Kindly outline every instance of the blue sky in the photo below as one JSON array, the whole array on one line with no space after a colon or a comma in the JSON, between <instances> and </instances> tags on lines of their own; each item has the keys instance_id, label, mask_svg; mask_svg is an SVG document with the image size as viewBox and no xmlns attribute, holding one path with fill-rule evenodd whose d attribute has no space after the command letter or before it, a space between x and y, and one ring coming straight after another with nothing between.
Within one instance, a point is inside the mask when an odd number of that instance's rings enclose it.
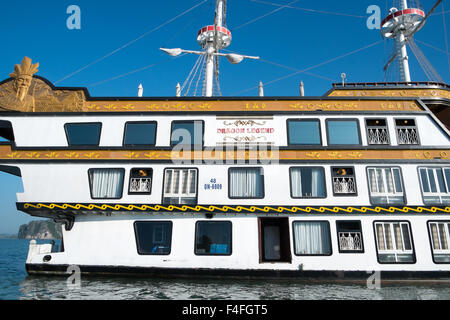
<instances>
[{"instance_id":1,"label":"blue sky","mask_svg":"<svg viewBox=\"0 0 450 320\"><path fill-rule=\"evenodd\" d=\"M0 52L0 78L6 79L13 70L13 66L27 56L40 63L39 74L60 86L74 86L87 87L92 96L136 96L139 83L144 85L144 96L174 96L177 82L183 83L198 57L189 55L172 58L159 51L159 47L179 47L198 51L196 36L198 29L213 22L214 1L210 0L170 23L166 22L201 2L201 0L129 0L125 1L87 0L46 0L40 1L24 0L19 2L3 1L0 6L0 32L3 48ZM307 96L321 96L331 87L331 83L340 81L340 74L345 71L348 82L369 82L384 81L382 67L387 60L391 49L391 43L382 40L379 30L369 30L365 24L369 15L365 12L370 5L379 5L383 18L393 4L393 0L351 0L341 1L283 0L228 0L227 24L233 35L233 42L228 49L243 54L261 56L261 61L247 60L236 66L221 59L221 89L224 96L244 95L253 96L258 94L257 86L259 81L265 83L265 96L297 96L300 81L304 82ZM448 49L450 26L450 3L443 2L430 18L424 28L415 37L416 43L446 83L450 83L450 63ZM0 174L0 233L15 233L19 225L29 220L26 215L15 211L15 193L22 188L18 178ZM81 30L69 30L65 24L69 16L66 11L71 4L81 8ZM424 81L428 80L410 50L412 81ZM434 4L435 0L422 0L421 4L427 12ZM290 3L293 8L285 8L269 15L282 4ZM140 39L112 54L110 53L140 37ZM308 73L290 74L308 68ZM65 78L80 69L84 70ZM373 44L370 48L359 50Z\"/></svg>"}]
</instances>

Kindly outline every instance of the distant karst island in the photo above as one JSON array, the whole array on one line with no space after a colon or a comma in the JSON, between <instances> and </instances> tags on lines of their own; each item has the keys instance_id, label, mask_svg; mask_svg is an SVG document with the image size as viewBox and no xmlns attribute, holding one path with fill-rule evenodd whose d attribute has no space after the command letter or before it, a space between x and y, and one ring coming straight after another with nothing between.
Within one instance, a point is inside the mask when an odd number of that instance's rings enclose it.
<instances>
[{"instance_id":1,"label":"distant karst island","mask_svg":"<svg viewBox=\"0 0 450 320\"><path fill-rule=\"evenodd\" d=\"M49 239L53 239L58 240L62 238L61 224L55 222L51 220L38 220L36 221L31 221L30 223L26 224L20 226L19 231L17 237L20 239L42 239L44 240Z\"/></svg>"}]
</instances>

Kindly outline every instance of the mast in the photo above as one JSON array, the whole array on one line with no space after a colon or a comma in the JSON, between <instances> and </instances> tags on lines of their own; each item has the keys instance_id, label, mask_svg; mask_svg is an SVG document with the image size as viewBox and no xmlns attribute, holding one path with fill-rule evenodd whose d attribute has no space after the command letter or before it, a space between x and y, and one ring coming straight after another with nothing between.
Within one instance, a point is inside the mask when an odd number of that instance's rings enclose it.
<instances>
[{"instance_id":1,"label":"mast","mask_svg":"<svg viewBox=\"0 0 450 320\"><path fill-rule=\"evenodd\" d=\"M221 50L229 46L232 40L232 34L226 27L225 23L226 9L226 0L216 0L216 4L214 25L209 25L200 29L197 34L197 41L203 50L199 51L185 50L178 48L173 49L161 48L159 49L172 56L177 56L183 53L187 53L201 55L205 55L205 69L204 80L205 78L204 91L206 97L212 97L213 95L214 78L216 73L218 79L218 57L223 56L227 58L230 63L235 64L240 63L244 58L253 59L259 59L259 57L249 56L231 53L227 54L220 53Z\"/></svg>"}]
</instances>

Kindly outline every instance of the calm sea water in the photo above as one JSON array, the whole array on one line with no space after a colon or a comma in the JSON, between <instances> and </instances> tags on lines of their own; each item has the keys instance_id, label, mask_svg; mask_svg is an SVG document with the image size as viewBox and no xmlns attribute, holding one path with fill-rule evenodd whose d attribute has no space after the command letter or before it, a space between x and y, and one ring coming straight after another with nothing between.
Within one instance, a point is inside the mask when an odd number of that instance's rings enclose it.
<instances>
[{"instance_id":1,"label":"calm sea water","mask_svg":"<svg viewBox=\"0 0 450 320\"><path fill-rule=\"evenodd\" d=\"M150 279L82 277L80 288L68 288L65 277L28 277L24 267L29 244L29 240L5 239L0 239L0 299L7 300L30 299L97 299L101 300L120 299L128 299L137 300L141 299L188 300L210 299L227 300L276 300L281 299L296 300L337 299L372 300L412 299L417 300L450 300L450 285L382 285L380 289L368 289L365 285L347 284L313 284L297 283L290 281L265 281L249 280L245 281L217 280L174 280Z\"/></svg>"}]
</instances>

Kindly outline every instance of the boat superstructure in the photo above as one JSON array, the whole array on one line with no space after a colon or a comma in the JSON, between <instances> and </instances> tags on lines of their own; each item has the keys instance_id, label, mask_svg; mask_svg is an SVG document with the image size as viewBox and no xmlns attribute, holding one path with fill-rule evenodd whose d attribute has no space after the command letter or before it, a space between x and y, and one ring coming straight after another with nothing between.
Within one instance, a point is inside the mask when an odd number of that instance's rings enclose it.
<instances>
[{"instance_id":1,"label":"boat superstructure","mask_svg":"<svg viewBox=\"0 0 450 320\"><path fill-rule=\"evenodd\" d=\"M319 97L142 97L142 87L138 98L91 97L87 89L55 87L50 81L36 75L39 66L25 57L8 79L0 83L0 135L6 140L0 144L0 170L22 177L24 192L17 195L17 208L33 216L50 218L64 224L62 248L57 252L47 245L31 243L26 265L29 274L65 274L70 266L79 266L83 274L109 274L174 276L287 277L298 279L366 279L375 271L380 271L382 280L415 279L450 280L450 156L449 125L450 86L442 83L420 82L334 84L331 90ZM214 42L216 30L226 41L227 30L214 27L198 33Z\"/></svg>"}]
</instances>

